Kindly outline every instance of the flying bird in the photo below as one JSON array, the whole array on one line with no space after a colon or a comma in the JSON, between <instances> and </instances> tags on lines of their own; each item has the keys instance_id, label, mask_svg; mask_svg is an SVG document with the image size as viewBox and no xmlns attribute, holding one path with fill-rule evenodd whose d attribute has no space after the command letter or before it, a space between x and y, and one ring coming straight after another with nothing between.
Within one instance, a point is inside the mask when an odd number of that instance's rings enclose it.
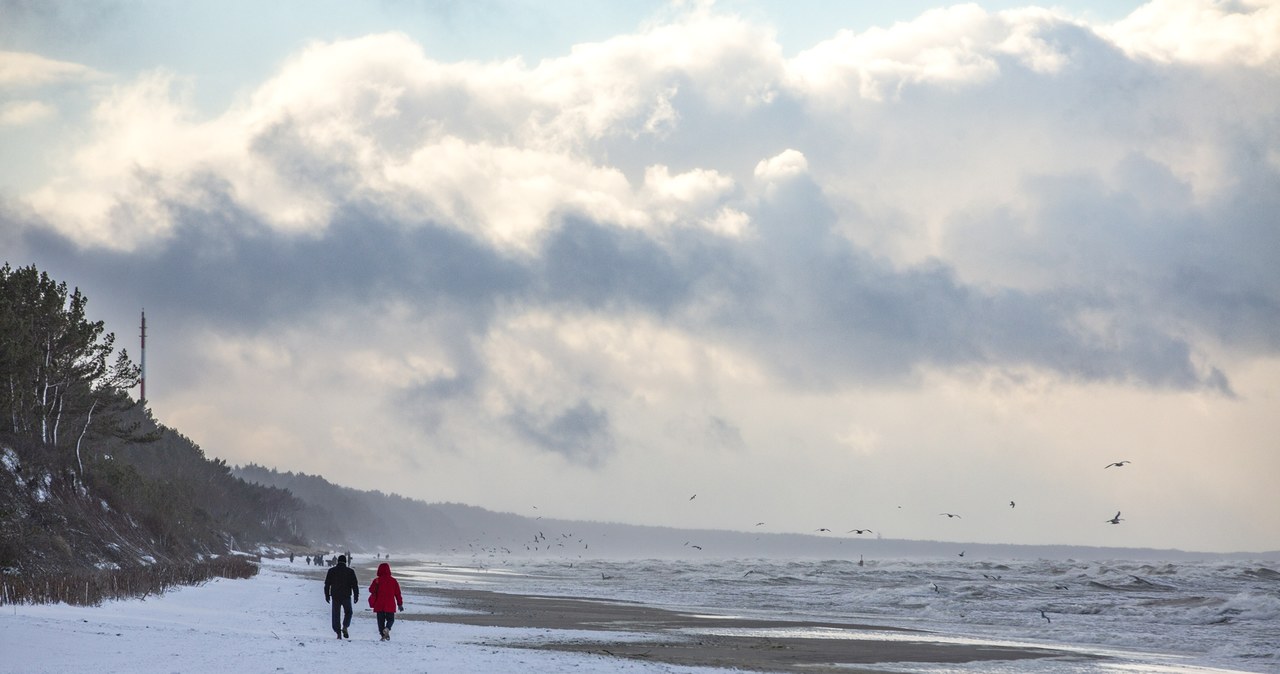
<instances>
[{"instance_id":1,"label":"flying bird","mask_svg":"<svg viewBox=\"0 0 1280 674\"><path fill-rule=\"evenodd\" d=\"M1041 610L1040 614L1048 623L1052 622L1048 615L1047 615L1045 611Z\"/></svg>"},{"instance_id":2,"label":"flying bird","mask_svg":"<svg viewBox=\"0 0 1280 674\"><path fill-rule=\"evenodd\" d=\"M1009 503L1009 507L1011 508L1015 508L1016 506L1016 504L1012 499Z\"/></svg>"},{"instance_id":3,"label":"flying bird","mask_svg":"<svg viewBox=\"0 0 1280 674\"><path fill-rule=\"evenodd\" d=\"M761 526L765 524L765 522L758 522L754 525L757 526Z\"/></svg>"},{"instance_id":4,"label":"flying bird","mask_svg":"<svg viewBox=\"0 0 1280 674\"><path fill-rule=\"evenodd\" d=\"M852 529L845 533L854 533L860 535L866 533L874 533L869 529Z\"/></svg>"},{"instance_id":5,"label":"flying bird","mask_svg":"<svg viewBox=\"0 0 1280 674\"><path fill-rule=\"evenodd\" d=\"M830 532L831 530L827 528L820 528L815 530L817 532Z\"/></svg>"},{"instance_id":6,"label":"flying bird","mask_svg":"<svg viewBox=\"0 0 1280 674\"><path fill-rule=\"evenodd\" d=\"M690 496L688 500L691 501L695 499L697 495L696 493L691 496Z\"/></svg>"},{"instance_id":7,"label":"flying bird","mask_svg":"<svg viewBox=\"0 0 1280 674\"><path fill-rule=\"evenodd\" d=\"M1121 461L1111 463L1104 467L1104 469L1112 467L1121 467L1132 462L1128 460L1123 460Z\"/></svg>"},{"instance_id":8,"label":"flying bird","mask_svg":"<svg viewBox=\"0 0 1280 674\"><path fill-rule=\"evenodd\" d=\"M949 518L961 518L958 514L954 514L946 512L942 513L940 513L940 516L945 516Z\"/></svg>"},{"instance_id":9,"label":"flying bird","mask_svg":"<svg viewBox=\"0 0 1280 674\"><path fill-rule=\"evenodd\" d=\"M1118 524L1123 521L1120 515L1120 511L1118 511L1114 517L1110 519L1105 521L1111 524Z\"/></svg>"}]
</instances>

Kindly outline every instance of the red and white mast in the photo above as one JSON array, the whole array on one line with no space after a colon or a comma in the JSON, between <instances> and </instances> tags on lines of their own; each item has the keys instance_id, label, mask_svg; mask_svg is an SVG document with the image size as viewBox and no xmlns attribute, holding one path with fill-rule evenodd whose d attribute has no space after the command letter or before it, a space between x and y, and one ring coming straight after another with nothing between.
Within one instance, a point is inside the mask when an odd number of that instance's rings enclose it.
<instances>
[{"instance_id":1,"label":"red and white mast","mask_svg":"<svg viewBox=\"0 0 1280 674\"><path fill-rule=\"evenodd\" d=\"M141 316L141 331L140 335L141 341L140 370L140 396L139 401L145 404L146 398L145 388L146 374L146 361L145 357L146 341L146 329L145 310L143 310Z\"/></svg>"}]
</instances>

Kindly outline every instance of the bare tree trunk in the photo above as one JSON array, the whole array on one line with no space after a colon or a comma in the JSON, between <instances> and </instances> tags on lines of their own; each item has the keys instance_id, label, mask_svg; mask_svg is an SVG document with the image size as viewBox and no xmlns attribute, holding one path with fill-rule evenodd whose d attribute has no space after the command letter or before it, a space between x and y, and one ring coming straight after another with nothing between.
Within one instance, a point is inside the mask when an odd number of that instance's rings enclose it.
<instances>
[{"instance_id":1,"label":"bare tree trunk","mask_svg":"<svg viewBox=\"0 0 1280 674\"><path fill-rule=\"evenodd\" d=\"M9 384L10 412L12 427L12 431L16 433L20 432L20 428L18 410L20 405L14 380L10 375Z\"/></svg>"},{"instance_id":2,"label":"bare tree trunk","mask_svg":"<svg viewBox=\"0 0 1280 674\"><path fill-rule=\"evenodd\" d=\"M46 345L46 356L43 370L39 379L43 382L43 387L41 393L41 408L40 412L41 422L41 443L48 443L48 415L47 404L49 385L48 379L52 348L51 343Z\"/></svg>"},{"instance_id":3,"label":"bare tree trunk","mask_svg":"<svg viewBox=\"0 0 1280 674\"><path fill-rule=\"evenodd\" d=\"M52 432L52 444L57 445L60 423L64 407L65 400L65 396L58 393L58 389L55 389L55 397L57 410L54 421Z\"/></svg>"},{"instance_id":4,"label":"bare tree trunk","mask_svg":"<svg viewBox=\"0 0 1280 674\"><path fill-rule=\"evenodd\" d=\"M83 465L81 458L81 444L92 420L93 413L96 407L97 399L95 398L92 402L85 424L79 437L76 444L76 455L80 478L83 479L84 474Z\"/></svg>"}]
</instances>

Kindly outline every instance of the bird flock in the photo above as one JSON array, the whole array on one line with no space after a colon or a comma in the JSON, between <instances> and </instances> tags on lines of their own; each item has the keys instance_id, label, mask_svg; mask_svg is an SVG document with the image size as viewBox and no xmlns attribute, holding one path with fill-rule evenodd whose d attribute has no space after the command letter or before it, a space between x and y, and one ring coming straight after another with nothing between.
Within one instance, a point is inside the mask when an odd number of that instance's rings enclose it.
<instances>
[{"instance_id":1,"label":"bird flock","mask_svg":"<svg viewBox=\"0 0 1280 674\"><path fill-rule=\"evenodd\" d=\"M579 557L591 548L589 542L579 535L567 532L556 534L549 538L543 531L538 531L522 544L527 553L548 552L566 553L572 551L577 551ZM453 548L456 553L470 552L474 558L486 554L490 557L512 553L511 547L499 545L485 545L479 540L466 543L468 549ZM859 536L877 533L872 529L863 525L845 530L844 535L852 535ZM1126 520L1122 516L1122 511L1117 511L1114 515L1102 521L1115 526ZM963 519L961 514L944 510L937 515L953 521ZM1103 469L1122 468L1132 463L1129 459L1108 463ZM703 551L705 547L693 541L685 541L682 547L690 550ZM835 530L826 526L813 529L814 534L836 534ZM752 528L765 527L766 521L756 521ZM694 502L699 494L694 493L687 498L687 502ZM1016 501L1010 499L1007 506L1012 509L1017 507ZM966 551L962 550L956 554L962 558L966 555ZM538 506L532 505L532 510L538 510ZM535 520L543 519L540 514Z\"/></svg>"},{"instance_id":2,"label":"bird flock","mask_svg":"<svg viewBox=\"0 0 1280 674\"><path fill-rule=\"evenodd\" d=\"M874 533L873 529L860 527L847 530L845 534L860 535ZM1129 459L1108 463L1103 469L1122 468L1132 463ZM1114 525L1126 520L1121 517L1121 511L1117 511L1115 515L1102 521ZM960 514L945 511L937 514L948 519L964 519ZM812 531L818 534L835 533L830 527L818 527ZM1009 500L1008 507L1012 509L1017 508L1016 500ZM765 522L761 521L755 523L755 527L763 526ZM687 499L692 502L698 494L694 494ZM964 557L965 551L960 551L957 556ZM687 542L685 546L701 548L696 546L690 546Z\"/></svg>"},{"instance_id":3,"label":"bird flock","mask_svg":"<svg viewBox=\"0 0 1280 674\"><path fill-rule=\"evenodd\" d=\"M522 543L526 553L548 553L560 558L575 551L580 560L590 549L590 544L583 536L568 532L557 533L550 536L540 529ZM466 543L467 549L453 548L454 553L468 552L477 559L484 555L490 558L513 555L513 551L510 546L486 544L482 542L485 533L481 532L481 539ZM870 528L860 526L846 530L845 535L862 535L876 533ZM687 550L703 552L704 546L687 539L682 547ZM961 514L944 510L937 515L950 520L964 519ZM1112 525L1123 523L1122 511L1117 511L1114 516L1102 521ZM1127 459L1107 464L1104 469L1127 467L1132 462ZM813 530L818 534L835 534L831 527L819 527ZM998 575L990 575L983 573L983 578L994 583L1002 578ZM1040 618L1051 624L1052 620L1046 610L1040 610ZM941 593L945 590L936 583L930 582L932 592ZM601 572L601 581L613 581L615 576ZM1008 508L1016 508L1017 504L1013 499L1008 502ZM966 550L961 550L956 555L962 559L966 556ZM696 493L688 497L687 502L692 502L698 497ZM765 526L765 521L757 521L753 527ZM477 563L477 568L484 569L486 564ZM1056 585L1055 589L1068 589L1064 586ZM753 571L748 571L743 578L752 575ZM862 566L864 562L860 557L858 565ZM575 564L569 561L568 565L571 569ZM534 505L532 510L538 510L538 506ZM540 515L533 520L542 520Z\"/></svg>"}]
</instances>

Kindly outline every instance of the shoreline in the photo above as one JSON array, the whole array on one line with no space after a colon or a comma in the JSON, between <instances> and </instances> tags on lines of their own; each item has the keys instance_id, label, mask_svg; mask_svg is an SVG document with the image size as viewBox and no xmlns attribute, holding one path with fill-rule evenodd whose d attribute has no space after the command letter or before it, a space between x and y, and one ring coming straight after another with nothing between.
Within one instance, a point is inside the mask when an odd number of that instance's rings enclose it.
<instances>
[{"instance_id":1,"label":"shoreline","mask_svg":"<svg viewBox=\"0 0 1280 674\"><path fill-rule=\"evenodd\" d=\"M552 634L522 643L501 642L504 647L600 655L640 662L660 662L670 665L778 672L871 672L874 665L941 664L1048 659L1081 662L1104 660L1105 656L1049 647L950 642L933 632L844 622L747 618L686 612L638 603L604 599L508 593L488 590L416 587L405 588L442 601L454 611L443 613L408 613L397 616L400 620L486 627L557 630L567 633L598 632L601 638L557 638ZM635 634L642 639L622 638L621 634ZM822 636L804 635L820 631Z\"/></svg>"}]
</instances>

